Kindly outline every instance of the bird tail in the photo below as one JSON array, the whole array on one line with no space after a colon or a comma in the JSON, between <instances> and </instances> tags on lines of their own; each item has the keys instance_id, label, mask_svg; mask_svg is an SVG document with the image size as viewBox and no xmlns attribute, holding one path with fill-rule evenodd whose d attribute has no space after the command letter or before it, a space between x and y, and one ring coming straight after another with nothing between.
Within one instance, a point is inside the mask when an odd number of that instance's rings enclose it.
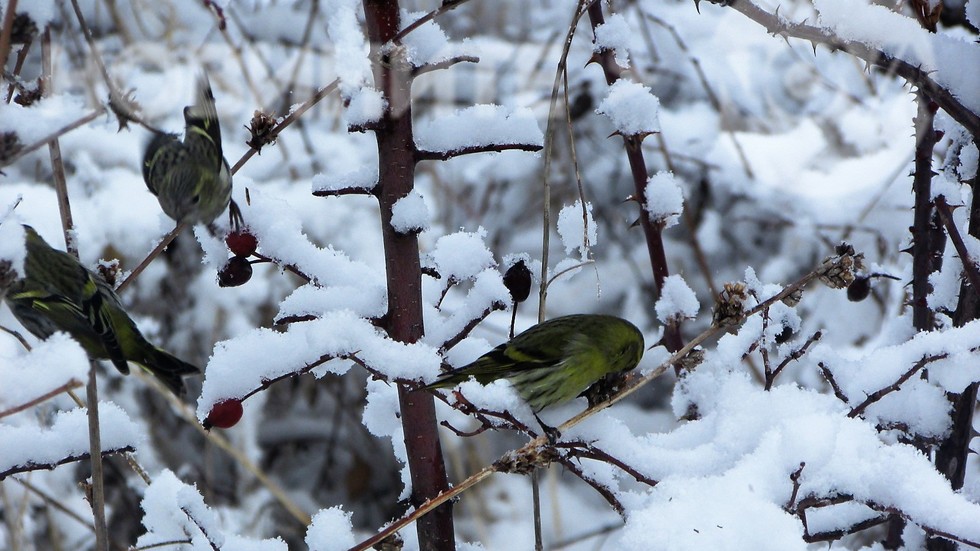
<instances>
[{"instance_id":1,"label":"bird tail","mask_svg":"<svg viewBox=\"0 0 980 551\"><path fill-rule=\"evenodd\" d=\"M144 362L138 362L159 380L178 397L182 395L184 391L182 376L201 373L201 369L184 361L159 348L153 348Z\"/></svg>"},{"instance_id":2,"label":"bird tail","mask_svg":"<svg viewBox=\"0 0 980 551\"><path fill-rule=\"evenodd\" d=\"M221 159L221 136L214 95L206 73L202 73L198 79L197 90L194 104L184 109L184 115L187 132L199 132L207 136L209 140L219 153L216 158Z\"/></svg>"}]
</instances>

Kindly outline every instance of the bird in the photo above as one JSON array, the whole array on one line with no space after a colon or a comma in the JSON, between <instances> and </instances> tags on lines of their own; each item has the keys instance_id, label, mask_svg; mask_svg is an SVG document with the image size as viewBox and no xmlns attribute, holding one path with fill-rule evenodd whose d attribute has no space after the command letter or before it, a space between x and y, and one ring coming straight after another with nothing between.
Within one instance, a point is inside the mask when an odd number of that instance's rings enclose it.
<instances>
[{"instance_id":1,"label":"bird","mask_svg":"<svg viewBox=\"0 0 980 551\"><path fill-rule=\"evenodd\" d=\"M463 367L443 373L434 382L423 387L428 390L452 387L472 377L483 385L499 379L508 379L535 414L546 408L572 400L608 374L632 370L639 363L644 351L644 337L635 325L619 317L595 314L575 314L555 318L535 325Z\"/></svg>"},{"instance_id":2,"label":"bird","mask_svg":"<svg viewBox=\"0 0 980 551\"><path fill-rule=\"evenodd\" d=\"M195 103L184 108L185 130L183 141L175 134L156 131L148 144L144 153L142 169L143 178L150 192L156 195L164 212L178 223L210 225L230 204L233 225L240 220L240 211L231 199L232 179L230 168L222 153L221 135L214 97L208 77L203 72L198 79Z\"/></svg>"},{"instance_id":3,"label":"bird","mask_svg":"<svg viewBox=\"0 0 980 551\"><path fill-rule=\"evenodd\" d=\"M92 360L107 359L124 375L130 372L128 361L137 364L156 377L175 395L181 396L184 390L182 376L200 373L200 369L149 343L123 308L118 296L104 279L85 267L73 256L50 246L30 225L24 225L26 256L24 262L24 274L10 284L4 299L17 319L27 330L38 338L45 339L58 331L66 332L81 345Z\"/></svg>"}]
</instances>

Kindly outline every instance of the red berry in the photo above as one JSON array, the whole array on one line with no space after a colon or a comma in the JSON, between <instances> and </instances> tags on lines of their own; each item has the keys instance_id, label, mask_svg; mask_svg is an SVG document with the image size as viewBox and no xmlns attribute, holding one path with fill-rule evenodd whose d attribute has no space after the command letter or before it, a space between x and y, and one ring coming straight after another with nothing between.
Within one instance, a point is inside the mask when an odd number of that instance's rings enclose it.
<instances>
[{"instance_id":1,"label":"red berry","mask_svg":"<svg viewBox=\"0 0 980 551\"><path fill-rule=\"evenodd\" d=\"M214 405L208 414L203 424L204 428L209 430L213 427L225 429L234 426L241 418L243 414L242 401L236 398L221 401Z\"/></svg>"},{"instance_id":2,"label":"red berry","mask_svg":"<svg viewBox=\"0 0 980 551\"><path fill-rule=\"evenodd\" d=\"M227 245L229 249L235 256L246 257L251 256L257 250L257 238L245 228L240 230L232 232L227 235L225 239Z\"/></svg>"},{"instance_id":3,"label":"red berry","mask_svg":"<svg viewBox=\"0 0 980 551\"><path fill-rule=\"evenodd\" d=\"M250 262L244 257L240 256L236 256L229 259L223 268L218 273L218 283L220 287L233 287L245 284L252 277L252 268Z\"/></svg>"}]
</instances>

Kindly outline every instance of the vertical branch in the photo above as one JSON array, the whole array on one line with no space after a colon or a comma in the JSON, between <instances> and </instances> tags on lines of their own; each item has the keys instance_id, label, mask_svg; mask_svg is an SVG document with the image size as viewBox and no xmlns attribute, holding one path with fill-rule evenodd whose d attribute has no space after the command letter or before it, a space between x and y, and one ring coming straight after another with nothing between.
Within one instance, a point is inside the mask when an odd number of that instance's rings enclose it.
<instances>
[{"instance_id":1,"label":"vertical branch","mask_svg":"<svg viewBox=\"0 0 980 551\"><path fill-rule=\"evenodd\" d=\"M6 67L6 60L9 54L11 47L12 32L13 22L16 16L16 12L17 0L9 0L7 4L3 19L0 28L0 64Z\"/></svg>"},{"instance_id":2,"label":"vertical branch","mask_svg":"<svg viewBox=\"0 0 980 551\"><path fill-rule=\"evenodd\" d=\"M940 443L936 451L935 458L936 467L950 482L952 489L957 490L962 488L965 481L967 458L970 451L970 442L974 436L973 421L980 383L972 383L960 394L948 393L947 398L952 404L950 432ZM958 304L953 316L954 326L961 327L973 320L980 318L980 291L967 280L961 284ZM977 191L980 178L974 176L971 186L974 191L971 201L968 232L971 236L980 238L980 198ZM956 544L948 540L933 538L928 541L927 548L931 551L944 551L956 549Z\"/></svg>"},{"instance_id":3,"label":"vertical branch","mask_svg":"<svg viewBox=\"0 0 980 551\"><path fill-rule=\"evenodd\" d=\"M77 245L72 236L74 228L68 195L63 161L59 139L56 137L48 143L54 183L66 245L67 252L78 259ZM42 39L42 88L46 95L51 94L52 68L51 38L50 27L46 27Z\"/></svg>"},{"instance_id":4,"label":"vertical branch","mask_svg":"<svg viewBox=\"0 0 980 551\"><path fill-rule=\"evenodd\" d=\"M935 312L928 306L927 299L932 287L928 279L932 273L940 269L945 241L945 235L931 195L932 163L933 152L937 141L933 123L938 106L921 90L917 94L917 114L915 120L915 143L913 184L914 206L911 253L913 258L913 273L912 286L913 300L912 307L914 328L919 331L932 331L935 326ZM893 515L889 521L888 536L884 543L887 548L898 548L902 546L901 534L906 521ZM949 548L945 541L931 537L927 547L932 551Z\"/></svg>"},{"instance_id":5,"label":"vertical branch","mask_svg":"<svg viewBox=\"0 0 980 551\"><path fill-rule=\"evenodd\" d=\"M89 433L92 488L92 505L94 516L94 524L96 539L96 551L108 551L108 536L105 509L105 503L102 450L99 420L98 395L96 381L96 361L90 361L88 382L86 390L87 413Z\"/></svg>"},{"instance_id":6,"label":"vertical branch","mask_svg":"<svg viewBox=\"0 0 980 551\"><path fill-rule=\"evenodd\" d=\"M663 224L651 222L645 211L646 199L645 190L648 177L644 156L641 148L643 136L622 136L634 184L634 196L642 207L639 222L644 234L653 275L654 283L658 293L662 290L664 281L669 274L662 234ZM607 82L610 86L620 78L622 71L615 61L613 52L604 49L598 55L598 60L603 70ZM663 341L667 349L673 352L683 347L678 320L668 322L664 332ZM605 22L601 2L594 2L588 6L588 12L593 31Z\"/></svg>"},{"instance_id":7,"label":"vertical branch","mask_svg":"<svg viewBox=\"0 0 980 551\"><path fill-rule=\"evenodd\" d=\"M421 293L421 270L418 240L416 233L397 233L391 224L393 203L412 192L414 185L414 171L418 158L413 136L411 105L411 70L399 47L382 53L381 46L389 42L400 30L399 2L383 0L363 0L365 19L371 44L376 86L385 94L388 104L376 131L380 167L377 194L380 206L387 279L388 307L384 326L391 339L410 344L420 339L424 333ZM412 503L417 507L448 489L448 480L438 434L433 395L399 385L398 394L412 485ZM417 521L417 529L421 550L449 550L455 549L452 510L451 505L447 503Z\"/></svg>"},{"instance_id":8,"label":"vertical branch","mask_svg":"<svg viewBox=\"0 0 980 551\"><path fill-rule=\"evenodd\" d=\"M913 304L913 326L920 331L928 331L933 329L935 324L934 313L928 306L927 299L932 287L928 280L930 275L941 267L942 255L945 244L945 234L938 219L931 196L932 160L933 150L937 141L933 127L933 121L937 106L921 91L917 94L918 112L915 120L916 138L913 187L914 199L914 212L911 253L913 258L913 278L912 282Z\"/></svg>"},{"instance_id":9,"label":"vertical branch","mask_svg":"<svg viewBox=\"0 0 980 551\"><path fill-rule=\"evenodd\" d=\"M98 393L96 379L96 361L90 361L89 374L86 391L87 395L87 416L89 433L91 472L91 504L93 511L96 542L96 551L108 551L108 535L106 518L101 438L98 408ZM72 237L73 224L62 157L58 137L48 143L57 198L68 253L78 258L77 244ZM52 78L51 43L50 27L46 27L42 39L42 89L50 93L50 83Z\"/></svg>"}]
</instances>

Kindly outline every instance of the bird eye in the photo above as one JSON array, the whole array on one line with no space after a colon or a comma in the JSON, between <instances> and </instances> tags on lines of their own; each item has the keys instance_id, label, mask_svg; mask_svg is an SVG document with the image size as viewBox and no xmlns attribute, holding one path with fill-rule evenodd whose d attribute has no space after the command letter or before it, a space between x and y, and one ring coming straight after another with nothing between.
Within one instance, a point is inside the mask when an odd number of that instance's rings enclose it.
<instances>
[{"instance_id":1,"label":"bird eye","mask_svg":"<svg viewBox=\"0 0 980 551\"><path fill-rule=\"evenodd\" d=\"M194 204L198 204L200 200L200 196L201 195L197 194L192 197L192 203Z\"/></svg>"}]
</instances>

